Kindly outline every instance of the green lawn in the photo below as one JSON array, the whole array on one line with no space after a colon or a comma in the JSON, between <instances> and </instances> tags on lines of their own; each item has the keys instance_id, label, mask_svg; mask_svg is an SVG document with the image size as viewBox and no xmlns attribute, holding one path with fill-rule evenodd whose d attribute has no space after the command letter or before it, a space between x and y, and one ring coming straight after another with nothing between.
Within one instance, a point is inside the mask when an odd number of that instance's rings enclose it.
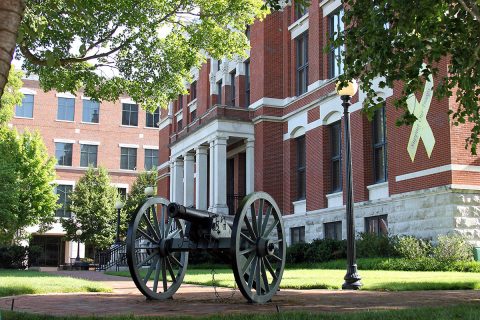
<instances>
[{"instance_id":1,"label":"green lawn","mask_svg":"<svg viewBox=\"0 0 480 320\"><path fill-rule=\"evenodd\" d=\"M369 311L350 313L321 313L315 314L299 312L292 313L258 314L249 314L223 315L204 317L173 317L174 319L181 320L193 319L200 320L302 320L398 320L429 320L433 319L438 320L470 320L479 319L480 311L480 304L467 304L450 307L424 308L416 308L400 310L378 311ZM54 317L46 315L37 315L12 312L3 312L1 320L46 320L50 319L61 320L71 320L75 319L90 320L96 319L97 320L121 320L125 319L136 320L165 320L172 319L172 317L139 317L131 315L130 316L98 317Z\"/></svg>"},{"instance_id":2,"label":"green lawn","mask_svg":"<svg viewBox=\"0 0 480 320\"><path fill-rule=\"evenodd\" d=\"M59 293L74 292L111 292L111 288L104 286L101 283L68 277L64 277L50 274L44 272L17 270L10 270L0 269L0 296L5 296L27 294Z\"/></svg>"},{"instance_id":3,"label":"green lawn","mask_svg":"<svg viewBox=\"0 0 480 320\"><path fill-rule=\"evenodd\" d=\"M430 290L480 289L480 273L448 272L423 272L360 270L359 272L362 278L363 285L362 290L393 291ZM343 278L346 270L304 269L285 269L280 288L303 289L340 289L343 282ZM207 285L212 285L212 277L210 269L191 269L186 272L184 283ZM234 283L234 279L233 272L229 269L224 268L222 269L215 269L215 281L216 286L232 287ZM109 272L108 274L125 276L130 277L128 270L123 272Z\"/></svg>"}]
</instances>

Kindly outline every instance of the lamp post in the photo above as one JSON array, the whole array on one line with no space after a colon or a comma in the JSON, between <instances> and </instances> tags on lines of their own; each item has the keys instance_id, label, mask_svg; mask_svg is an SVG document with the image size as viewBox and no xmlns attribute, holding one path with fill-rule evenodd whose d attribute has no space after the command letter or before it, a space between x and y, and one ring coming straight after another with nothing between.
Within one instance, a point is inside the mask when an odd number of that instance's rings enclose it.
<instances>
[{"instance_id":1,"label":"lamp post","mask_svg":"<svg viewBox=\"0 0 480 320\"><path fill-rule=\"evenodd\" d=\"M355 80L353 80L348 82L346 86L340 88L339 83L337 83L337 92L340 96L342 101L342 105L344 109L344 129L345 159L346 195L346 212L347 234L347 272L344 278L345 281L341 289L354 290L358 289L362 286L360 274L358 274L356 260L354 211L353 192L353 182L351 150L351 139L349 117L350 98L357 93L358 86Z\"/></svg>"},{"instance_id":2,"label":"lamp post","mask_svg":"<svg viewBox=\"0 0 480 320\"><path fill-rule=\"evenodd\" d=\"M147 186L144 190L145 195L148 197L152 197L154 194L154 188L150 186L148 188Z\"/></svg>"},{"instance_id":3,"label":"lamp post","mask_svg":"<svg viewBox=\"0 0 480 320\"><path fill-rule=\"evenodd\" d=\"M77 238L77 256L75 260L75 262L76 264L80 262L80 237L83 233L84 232L80 229L79 229L75 231Z\"/></svg>"},{"instance_id":4,"label":"lamp post","mask_svg":"<svg viewBox=\"0 0 480 320\"><path fill-rule=\"evenodd\" d=\"M120 238L120 216L121 210L124 206L124 204L121 200L117 200L115 204L115 208L117 211L117 216L116 235L116 239L115 244L117 244L117 245L121 243Z\"/></svg>"}]
</instances>

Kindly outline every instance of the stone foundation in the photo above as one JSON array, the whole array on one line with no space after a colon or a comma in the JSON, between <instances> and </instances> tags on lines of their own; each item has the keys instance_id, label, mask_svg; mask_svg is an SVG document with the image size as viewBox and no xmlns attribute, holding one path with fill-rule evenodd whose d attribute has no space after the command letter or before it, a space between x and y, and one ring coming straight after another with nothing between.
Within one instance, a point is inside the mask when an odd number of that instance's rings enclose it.
<instances>
[{"instance_id":1,"label":"stone foundation","mask_svg":"<svg viewBox=\"0 0 480 320\"><path fill-rule=\"evenodd\" d=\"M365 217L388 215L388 229L390 235L408 235L435 240L439 234L445 234L455 232L466 236L474 246L480 247L480 189L476 190L451 186L442 186L418 191L395 195L388 198L363 202L355 204L355 224L357 233L365 232ZM346 238L346 229L345 206L334 208L329 208L283 216L286 230L287 242L291 242L290 228L294 227L305 226L305 241L310 242L315 239L324 239L324 223L342 221L342 237Z\"/></svg>"}]
</instances>

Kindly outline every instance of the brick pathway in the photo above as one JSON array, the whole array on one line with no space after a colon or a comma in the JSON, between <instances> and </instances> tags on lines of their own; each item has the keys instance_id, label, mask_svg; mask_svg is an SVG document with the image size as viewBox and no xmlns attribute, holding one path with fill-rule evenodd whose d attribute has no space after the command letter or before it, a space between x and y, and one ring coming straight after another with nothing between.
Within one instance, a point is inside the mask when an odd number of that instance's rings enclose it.
<instances>
[{"instance_id":1,"label":"brick pathway","mask_svg":"<svg viewBox=\"0 0 480 320\"><path fill-rule=\"evenodd\" d=\"M114 293L60 294L38 295L28 295L15 297L15 310L36 313L56 315L96 315L101 316L119 314L152 315L172 316L177 315L200 315L238 313L276 312L276 306L282 311L297 310L319 312L351 311L381 309L394 309L424 306L452 305L460 303L471 302L480 303L480 291L467 290L399 292L391 292L316 290L282 290L273 298L273 302L262 305L253 305L246 302L239 291L229 300L216 300L213 288L193 285L183 284L172 300L164 301L147 301L138 291L132 281L128 278L106 275L102 273L90 271L59 271L55 274L65 275L103 282L114 289ZM0 298L0 309L10 309L12 297ZM231 294L231 289L219 289L220 295L227 297Z\"/></svg>"}]
</instances>

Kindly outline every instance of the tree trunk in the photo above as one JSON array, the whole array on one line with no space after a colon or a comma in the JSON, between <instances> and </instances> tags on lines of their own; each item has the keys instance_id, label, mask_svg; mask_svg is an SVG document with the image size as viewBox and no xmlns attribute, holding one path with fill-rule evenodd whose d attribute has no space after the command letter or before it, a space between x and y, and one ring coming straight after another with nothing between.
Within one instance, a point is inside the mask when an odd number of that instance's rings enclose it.
<instances>
[{"instance_id":1,"label":"tree trunk","mask_svg":"<svg viewBox=\"0 0 480 320\"><path fill-rule=\"evenodd\" d=\"M25 9L25 4L24 0L0 0L0 99L3 94L5 86L7 82L15 48L19 28ZM0 103L0 108L2 107Z\"/></svg>"}]
</instances>

